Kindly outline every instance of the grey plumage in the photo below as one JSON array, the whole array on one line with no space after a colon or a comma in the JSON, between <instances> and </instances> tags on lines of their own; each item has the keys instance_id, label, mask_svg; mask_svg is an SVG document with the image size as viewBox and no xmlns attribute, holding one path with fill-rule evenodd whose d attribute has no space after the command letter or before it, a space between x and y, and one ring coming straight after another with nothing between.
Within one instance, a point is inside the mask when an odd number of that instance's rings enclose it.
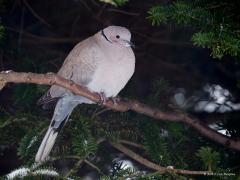
<instances>
[{"instance_id":1,"label":"grey plumage","mask_svg":"<svg viewBox=\"0 0 240 180\"><path fill-rule=\"evenodd\" d=\"M89 104L89 100L85 98L80 96L68 95L64 95L63 97L59 99L56 105L53 117L51 123L43 140L40 146L35 159L37 163L38 162L43 162L50 152L56 140L56 138L61 129L67 121L71 113L76 106L81 103L88 102Z\"/></svg>"},{"instance_id":2,"label":"grey plumage","mask_svg":"<svg viewBox=\"0 0 240 180\"><path fill-rule=\"evenodd\" d=\"M110 26L76 45L66 58L58 73L58 75L71 80L80 85L87 87L90 91L102 93L107 97L113 97L117 95L126 84L133 74L135 66L135 57L131 47L131 34L126 28L117 26ZM46 104L59 99L56 105L51 124L40 146L35 159L36 162L43 162L49 154L53 146L60 129L64 126L73 110L78 104L85 103L89 104L93 102L83 97L74 95L68 90L58 86L53 85L45 95L39 100L38 104Z\"/></svg>"}]
</instances>

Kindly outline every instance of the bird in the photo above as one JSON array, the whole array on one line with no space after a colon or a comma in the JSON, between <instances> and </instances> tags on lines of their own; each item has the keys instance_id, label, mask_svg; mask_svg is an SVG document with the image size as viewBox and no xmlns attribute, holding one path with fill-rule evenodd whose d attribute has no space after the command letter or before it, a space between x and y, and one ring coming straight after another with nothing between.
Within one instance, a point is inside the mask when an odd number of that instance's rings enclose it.
<instances>
[{"instance_id":1,"label":"bird","mask_svg":"<svg viewBox=\"0 0 240 180\"><path fill-rule=\"evenodd\" d=\"M132 49L133 45L131 41L131 33L126 27L116 26L108 26L86 39L80 42L73 48L65 59L60 69L57 74L58 75L75 83L85 87L92 92L99 93L101 99L116 97L121 90L123 89L134 73L135 69L135 56ZM53 84L48 91L39 99L38 104L44 106L56 102L55 108L50 125L42 141L35 158L35 163L41 163L47 160L56 140L57 136L68 120L73 110L77 105L85 103L86 104L93 104L94 102L82 96L75 95L68 90L62 87Z\"/></svg>"}]
</instances>

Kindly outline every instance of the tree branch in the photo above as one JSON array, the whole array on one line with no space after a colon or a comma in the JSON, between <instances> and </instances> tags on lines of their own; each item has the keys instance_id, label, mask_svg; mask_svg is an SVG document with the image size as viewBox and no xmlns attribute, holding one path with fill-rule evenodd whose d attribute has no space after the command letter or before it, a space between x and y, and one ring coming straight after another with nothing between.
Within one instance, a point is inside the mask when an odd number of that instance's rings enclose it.
<instances>
[{"instance_id":1,"label":"tree branch","mask_svg":"<svg viewBox=\"0 0 240 180\"><path fill-rule=\"evenodd\" d=\"M206 175L211 173L207 171L195 171L179 169L169 168L163 167L150 161L146 159L129 149L122 145L118 143L112 142L109 143L115 148L122 152L131 158L149 168L157 171L162 174L165 173L174 173L178 174L193 175Z\"/></svg>"},{"instance_id":2,"label":"tree branch","mask_svg":"<svg viewBox=\"0 0 240 180\"><path fill-rule=\"evenodd\" d=\"M42 23L49 27L50 27L52 26L41 17L36 13L26 0L23 0L23 2L26 6L28 9L33 15L34 16Z\"/></svg>"},{"instance_id":3,"label":"tree branch","mask_svg":"<svg viewBox=\"0 0 240 180\"><path fill-rule=\"evenodd\" d=\"M82 159L78 160L75 164L74 167L67 172L64 177L65 178L69 177L70 175L75 173L79 168L83 162L83 160Z\"/></svg>"},{"instance_id":4,"label":"tree branch","mask_svg":"<svg viewBox=\"0 0 240 180\"><path fill-rule=\"evenodd\" d=\"M98 171L98 173L102 174L100 175L105 175L98 167L89 161L85 159L84 162L94 169Z\"/></svg>"},{"instance_id":5,"label":"tree branch","mask_svg":"<svg viewBox=\"0 0 240 180\"><path fill-rule=\"evenodd\" d=\"M145 147L143 145L139 144L126 140L120 139L121 140L117 140L122 144L124 144L129 145L133 147L135 147L141 149L145 149Z\"/></svg>"},{"instance_id":6,"label":"tree branch","mask_svg":"<svg viewBox=\"0 0 240 180\"><path fill-rule=\"evenodd\" d=\"M196 118L190 116L183 113L173 113L163 112L160 110L146 105L139 102L140 101L133 100L125 101L127 100L122 100L116 104L111 100L107 100L105 106L113 110L122 112L130 110L134 111L138 113L143 114L157 120L161 120L175 122L181 122L186 124L197 130L201 134L206 137L218 143L230 148L240 151L240 141L234 140L217 132L213 130L207 126L202 122ZM98 93L91 93L88 89L77 84L70 80L67 80L55 74L51 73L44 74L24 73L19 73L11 71L12 72L0 72L0 91L8 82L17 83L28 83L41 84L52 85L54 84L65 88L77 95L83 96L95 102L100 102L101 99Z\"/></svg>"}]
</instances>

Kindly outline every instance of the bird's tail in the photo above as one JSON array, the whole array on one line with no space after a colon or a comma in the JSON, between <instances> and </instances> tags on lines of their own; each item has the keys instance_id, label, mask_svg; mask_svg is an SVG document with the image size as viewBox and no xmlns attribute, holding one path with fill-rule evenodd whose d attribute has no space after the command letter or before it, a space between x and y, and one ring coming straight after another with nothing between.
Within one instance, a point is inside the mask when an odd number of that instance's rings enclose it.
<instances>
[{"instance_id":1,"label":"bird's tail","mask_svg":"<svg viewBox=\"0 0 240 180\"><path fill-rule=\"evenodd\" d=\"M56 140L57 136L62 128L68 120L69 117L72 111L78 104L85 103L92 103L91 101L83 97L73 95L71 96L65 96L59 99L56 105L52 120L52 121L44 138L38 150L37 154L35 158L35 162L40 163L46 160L46 159L50 153Z\"/></svg>"},{"instance_id":2,"label":"bird's tail","mask_svg":"<svg viewBox=\"0 0 240 180\"><path fill-rule=\"evenodd\" d=\"M48 156L56 140L57 136L59 132L54 129L54 128L50 126L48 129L47 133L46 133L44 138L39 148L35 158L35 162L43 162Z\"/></svg>"}]
</instances>

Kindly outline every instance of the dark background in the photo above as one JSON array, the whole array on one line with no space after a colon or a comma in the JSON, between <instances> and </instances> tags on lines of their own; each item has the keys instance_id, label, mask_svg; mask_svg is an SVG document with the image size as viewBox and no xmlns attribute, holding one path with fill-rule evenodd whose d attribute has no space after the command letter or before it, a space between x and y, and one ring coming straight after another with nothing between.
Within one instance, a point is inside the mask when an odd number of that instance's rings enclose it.
<instances>
[{"instance_id":1,"label":"dark background","mask_svg":"<svg viewBox=\"0 0 240 180\"><path fill-rule=\"evenodd\" d=\"M239 66L238 62L230 57L225 57L221 60L211 58L209 50L194 47L191 42L191 37L193 30L189 27L178 27L173 24L163 25L157 27L153 27L147 17L147 12L153 5L160 4L165 4L170 1L163 1L151 0L147 1L139 0L130 0L126 5L117 8L108 4L101 3L97 1L91 0L86 1L82 0L40 0L42 1L33 0L29 1L15 0L4 1L4 5L1 11L1 21L5 28L5 36L1 43L0 60L0 70L12 70L22 72L34 72L38 73L57 72L63 62L65 57L75 44L104 28L110 25L126 26L132 32L132 40L136 46L134 50L136 57L136 72L126 88L121 94L136 98L140 100L145 96L151 92L151 84L153 80L163 78L169 81L171 87L166 94L166 98L158 100L163 104L171 104L170 100L173 95L176 88L183 87L190 91L200 90L205 83L218 84L227 89L233 94L235 101L239 101L239 90L236 85L238 79L240 75ZM15 97L16 85L10 85L0 92L0 96L1 108L10 113L31 111L51 117L51 112L45 112L39 107L35 106L36 101L46 89L39 91L35 95L32 91L22 94L21 91ZM20 165L21 161L17 160L16 149L18 144L13 144L3 152L0 158L0 173L5 174L10 170ZM28 97L30 93L32 95L30 99Z\"/></svg>"}]
</instances>

